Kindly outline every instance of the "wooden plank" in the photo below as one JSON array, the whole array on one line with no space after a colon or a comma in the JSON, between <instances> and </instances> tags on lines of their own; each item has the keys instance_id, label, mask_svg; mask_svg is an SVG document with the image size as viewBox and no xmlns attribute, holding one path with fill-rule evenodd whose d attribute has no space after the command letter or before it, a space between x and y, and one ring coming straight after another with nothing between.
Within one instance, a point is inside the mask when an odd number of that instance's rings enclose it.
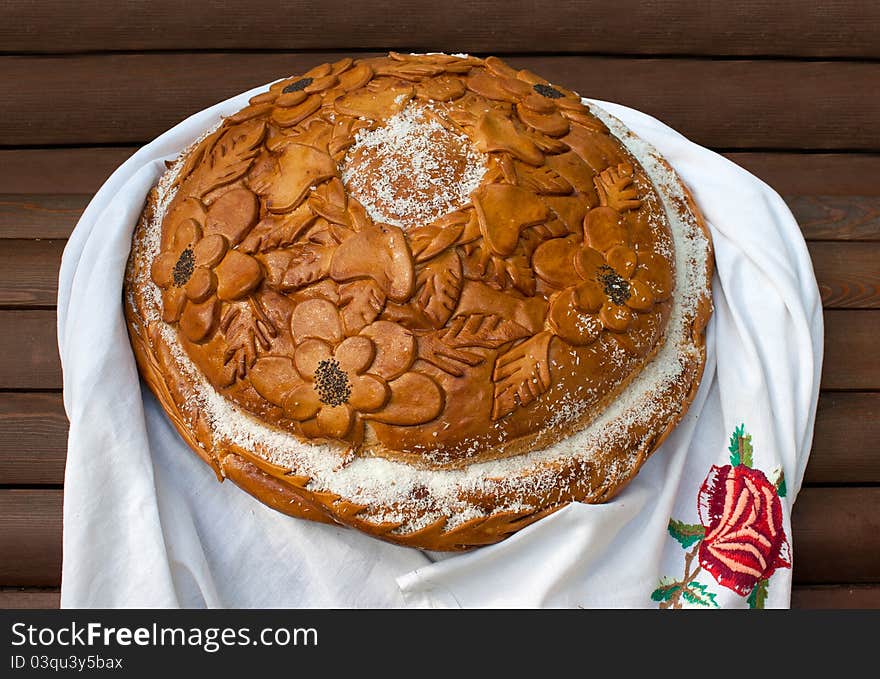
<instances>
[{"instance_id":1,"label":"wooden plank","mask_svg":"<svg viewBox=\"0 0 880 679\"><path fill-rule=\"evenodd\" d=\"M58 609L60 605L60 588L0 588L0 610L33 609Z\"/></svg>"},{"instance_id":2,"label":"wooden plank","mask_svg":"<svg viewBox=\"0 0 880 679\"><path fill-rule=\"evenodd\" d=\"M57 298L58 273L66 240L31 240L5 239L0 241L0 306L55 306Z\"/></svg>"},{"instance_id":3,"label":"wooden plank","mask_svg":"<svg viewBox=\"0 0 880 679\"><path fill-rule=\"evenodd\" d=\"M783 152L733 152L725 152L726 157L759 177L783 195L808 196L880 196L880 182L875 181L880 171L880 155L874 154Z\"/></svg>"},{"instance_id":4,"label":"wooden plank","mask_svg":"<svg viewBox=\"0 0 880 679\"><path fill-rule=\"evenodd\" d=\"M792 609L880 609L880 585L795 585L792 590L791 605ZM60 605L60 588L0 588L0 610L29 609L57 609Z\"/></svg>"},{"instance_id":5,"label":"wooden plank","mask_svg":"<svg viewBox=\"0 0 880 679\"><path fill-rule=\"evenodd\" d=\"M0 485L55 485L64 483L68 425L60 393L1 393L0 398Z\"/></svg>"},{"instance_id":6,"label":"wooden plank","mask_svg":"<svg viewBox=\"0 0 880 679\"><path fill-rule=\"evenodd\" d=\"M67 194L56 195L52 194L0 194L0 238L67 238L73 229L91 198L91 195Z\"/></svg>"},{"instance_id":7,"label":"wooden plank","mask_svg":"<svg viewBox=\"0 0 880 679\"><path fill-rule=\"evenodd\" d=\"M880 197L880 182L875 180L880 173L880 154L772 152L725 152L726 157L761 178L785 196L845 196ZM134 146L112 147L86 147L48 149L0 149L0 194L93 194L116 168L138 149Z\"/></svg>"},{"instance_id":8,"label":"wooden plank","mask_svg":"<svg viewBox=\"0 0 880 679\"><path fill-rule=\"evenodd\" d=\"M847 243L813 242L808 245L823 304L826 309L880 309L880 248L880 243Z\"/></svg>"},{"instance_id":9,"label":"wooden plank","mask_svg":"<svg viewBox=\"0 0 880 679\"><path fill-rule=\"evenodd\" d=\"M880 609L880 585L853 585L806 585L794 586L792 590L791 607L795 609Z\"/></svg>"},{"instance_id":10,"label":"wooden plank","mask_svg":"<svg viewBox=\"0 0 880 679\"><path fill-rule=\"evenodd\" d=\"M880 483L880 456L877 452L880 439L880 393L863 393L825 392L820 395L811 455L804 479L805 483L851 483L855 484Z\"/></svg>"},{"instance_id":11,"label":"wooden plank","mask_svg":"<svg viewBox=\"0 0 880 679\"><path fill-rule=\"evenodd\" d=\"M880 241L880 197L874 196L786 196L785 200L796 218L806 239L816 240Z\"/></svg>"},{"instance_id":12,"label":"wooden plank","mask_svg":"<svg viewBox=\"0 0 880 679\"><path fill-rule=\"evenodd\" d=\"M791 605L792 609L880 609L880 585L795 585L792 589ZM60 588L0 588L0 610L33 609L57 609L60 605Z\"/></svg>"},{"instance_id":13,"label":"wooden plank","mask_svg":"<svg viewBox=\"0 0 880 679\"><path fill-rule=\"evenodd\" d=\"M873 390L880 389L880 361L876 360L878 331L880 331L880 312L871 310L829 310L824 313L825 329L825 353L822 374L822 387L826 389L859 390Z\"/></svg>"},{"instance_id":14,"label":"wooden plank","mask_svg":"<svg viewBox=\"0 0 880 679\"><path fill-rule=\"evenodd\" d=\"M880 241L880 196L819 196L783 195L798 222L806 240ZM57 195L36 193L32 194L6 195L0 194L0 238L67 238L90 200L92 195Z\"/></svg>"},{"instance_id":15,"label":"wooden plank","mask_svg":"<svg viewBox=\"0 0 880 679\"><path fill-rule=\"evenodd\" d=\"M804 481L808 484L867 484L880 483L880 455L876 455L876 443L880 438L880 393L852 392L825 392L820 396L812 450ZM58 485L63 483L68 427L60 393L7 393L0 395L0 484L43 485Z\"/></svg>"},{"instance_id":16,"label":"wooden plank","mask_svg":"<svg viewBox=\"0 0 880 679\"><path fill-rule=\"evenodd\" d=\"M56 315L54 310L0 310L0 389L61 389L61 371L57 345Z\"/></svg>"},{"instance_id":17,"label":"wooden plank","mask_svg":"<svg viewBox=\"0 0 880 679\"><path fill-rule=\"evenodd\" d=\"M80 148L39 149L12 149L0 150L0 193L7 194L94 194L110 174L136 151L138 147L84 147Z\"/></svg>"},{"instance_id":18,"label":"wooden plank","mask_svg":"<svg viewBox=\"0 0 880 679\"><path fill-rule=\"evenodd\" d=\"M851 488L804 488L799 495L792 514L794 537L795 581L801 583L857 582L880 582L880 514L876 511L880 503L880 487L855 487Z\"/></svg>"},{"instance_id":19,"label":"wooden plank","mask_svg":"<svg viewBox=\"0 0 880 679\"><path fill-rule=\"evenodd\" d=\"M508 0L501 11L495 0L451 0L435 4L412 0L357 2L326 0L320 3L286 2L282 12L276 3L240 3L218 0L208 3L182 3L171 0L155 0L147 5L81 0L75 6L63 0L45 0L39 3L3 3L0 7L0 43L7 52L54 52L123 50L226 49L328 49L341 45L364 49L409 49L487 52L591 52L623 54L774 55L854 57L880 57L880 12L875 4L852 0L830 4L764 0L746 0L734 3L718 0L690 3L670 0L599 2L549 2L538 5L528 0Z\"/></svg>"},{"instance_id":20,"label":"wooden plank","mask_svg":"<svg viewBox=\"0 0 880 679\"><path fill-rule=\"evenodd\" d=\"M880 243L837 243L820 242L810 244L809 248L825 308L844 309L852 308L875 309L880 308L880 268L877 264L880 259ZM0 305L24 307L38 305L54 305L57 297L57 275L65 240L38 240L0 239Z\"/></svg>"},{"instance_id":21,"label":"wooden plank","mask_svg":"<svg viewBox=\"0 0 880 679\"><path fill-rule=\"evenodd\" d=\"M62 546L62 490L5 489L0 491L0 578L0 584L7 586L26 586L35 587L56 586L60 585Z\"/></svg>"},{"instance_id":22,"label":"wooden plank","mask_svg":"<svg viewBox=\"0 0 880 679\"><path fill-rule=\"evenodd\" d=\"M700 144L732 150L744 148L813 149L880 151L880 137L868 133L880 116L880 63L605 58L572 56L540 57L516 56L509 60L513 66L528 68L590 96L625 104L655 115ZM0 145L84 144L103 143L135 144L153 138L186 116L220 100L270 80L304 70L317 63L338 58L340 53L277 54L197 53L76 55L63 59L44 57L4 57L0 69L0 90L17 92L15 97L7 100L0 122Z\"/></svg>"},{"instance_id":23,"label":"wooden plank","mask_svg":"<svg viewBox=\"0 0 880 679\"><path fill-rule=\"evenodd\" d=\"M855 583L877 582L880 578L880 516L875 510L880 502L880 488L804 488L800 494L792 517L795 560L794 581L806 584L850 582ZM0 554L11 556L0 560L0 583L9 586L55 586L59 584L61 557L61 524L62 490L0 490Z\"/></svg>"},{"instance_id":24,"label":"wooden plank","mask_svg":"<svg viewBox=\"0 0 880 679\"><path fill-rule=\"evenodd\" d=\"M0 310L0 388L35 389L56 389L61 387L60 363L57 352L55 321L55 312L50 310ZM880 310L827 310L825 314L826 341L822 383L823 388L837 390L880 390L880 362L869 359L876 354L877 331L880 326Z\"/></svg>"}]
</instances>

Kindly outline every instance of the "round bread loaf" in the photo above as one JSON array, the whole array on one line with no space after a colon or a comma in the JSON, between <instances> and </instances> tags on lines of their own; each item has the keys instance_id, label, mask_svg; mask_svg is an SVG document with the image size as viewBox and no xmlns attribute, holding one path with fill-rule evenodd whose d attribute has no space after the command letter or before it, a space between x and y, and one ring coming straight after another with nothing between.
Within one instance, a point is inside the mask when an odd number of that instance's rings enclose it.
<instances>
[{"instance_id":1,"label":"round bread loaf","mask_svg":"<svg viewBox=\"0 0 880 679\"><path fill-rule=\"evenodd\" d=\"M565 88L491 57L391 54L385 57L338 61L277 82L184 151L152 192L134 236L125 285L126 318L141 372L182 436L215 471L280 511L300 517L343 524L401 544L446 551L495 542L571 501L602 502L618 491L683 416L698 386L705 360L703 332L711 311L712 253L707 229L686 189L666 162L618 121Z\"/></svg>"}]
</instances>

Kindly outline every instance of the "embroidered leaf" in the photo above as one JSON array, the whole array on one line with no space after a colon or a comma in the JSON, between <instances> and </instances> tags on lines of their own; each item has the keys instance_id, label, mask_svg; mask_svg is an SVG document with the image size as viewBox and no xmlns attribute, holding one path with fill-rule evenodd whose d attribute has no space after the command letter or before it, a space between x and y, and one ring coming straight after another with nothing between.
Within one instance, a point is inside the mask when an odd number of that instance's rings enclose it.
<instances>
[{"instance_id":1,"label":"embroidered leaf","mask_svg":"<svg viewBox=\"0 0 880 679\"><path fill-rule=\"evenodd\" d=\"M753 451L751 441L751 435L745 433L744 424L739 425L741 426L736 427L730 439L730 443L728 449L731 454L730 459L732 465L735 466L743 465L749 467L753 465Z\"/></svg>"},{"instance_id":2,"label":"embroidered leaf","mask_svg":"<svg viewBox=\"0 0 880 679\"><path fill-rule=\"evenodd\" d=\"M651 600L658 602L669 601L681 588L679 583L672 583L674 584L663 585L663 584L651 593Z\"/></svg>"},{"instance_id":3,"label":"embroidered leaf","mask_svg":"<svg viewBox=\"0 0 880 679\"><path fill-rule=\"evenodd\" d=\"M201 197L216 188L230 183L240 178L249 170L254 161L265 133L265 122L261 120L253 120L231 127L221 135L208 153L203 158L199 167L192 175L193 184L190 190L191 195Z\"/></svg>"},{"instance_id":4,"label":"embroidered leaf","mask_svg":"<svg viewBox=\"0 0 880 679\"><path fill-rule=\"evenodd\" d=\"M442 327L448 320L457 306L463 283L462 268L460 259L456 251L451 250L427 263L416 274L416 291L414 297L417 304L437 328Z\"/></svg>"},{"instance_id":5,"label":"embroidered leaf","mask_svg":"<svg viewBox=\"0 0 880 679\"><path fill-rule=\"evenodd\" d=\"M426 261L441 253L458 240L470 218L469 212L460 211L444 217L430 224L412 229L407 234L414 259L417 263Z\"/></svg>"},{"instance_id":6,"label":"embroidered leaf","mask_svg":"<svg viewBox=\"0 0 880 679\"><path fill-rule=\"evenodd\" d=\"M482 354L466 350L475 347L490 349L496 349L509 342L529 336L529 331L517 323L495 314L474 313L453 318L447 329L419 338L419 357L454 376L463 376L465 366L477 366L485 360Z\"/></svg>"},{"instance_id":7,"label":"embroidered leaf","mask_svg":"<svg viewBox=\"0 0 880 679\"><path fill-rule=\"evenodd\" d=\"M747 600L750 609L764 609L767 596L768 596L768 586L769 582L766 578L758 581L749 596Z\"/></svg>"},{"instance_id":8,"label":"embroidered leaf","mask_svg":"<svg viewBox=\"0 0 880 679\"><path fill-rule=\"evenodd\" d=\"M633 166L628 163L621 163L615 167L611 166L594 178L594 183L598 193L601 205L610 207L620 212L631 209L638 209L641 205L641 201L633 184Z\"/></svg>"},{"instance_id":9,"label":"embroidered leaf","mask_svg":"<svg viewBox=\"0 0 880 679\"><path fill-rule=\"evenodd\" d=\"M686 549L703 539L705 535L705 528L699 524L686 524L677 520L671 519L668 525L668 532L674 538Z\"/></svg>"},{"instance_id":10,"label":"embroidered leaf","mask_svg":"<svg viewBox=\"0 0 880 679\"><path fill-rule=\"evenodd\" d=\"M782 498L786 496L787 489L784 476L784 472L781 466L777 466L770 475L769 479L776 489L777 495Z\"/></svg>"},{"instance_id":11,"label":"embroidered leaf","mask_svg":"<svg viewBox=\"0 0 880 679\"><path fill-rule=\"evenodd\" d=\"M548 331L543 331L509 350L497 359L493 373L493 380L495 384L492 419L497 420L518 408L529 404L546 392L550 385L549 356L549 347L552 334Z\"/></svg>"},{"instance_id":12,"label":"embroidered leaf","mask_svg":"<svg viewBox=\"0 0 880 679\"><path fill-rule=\"evenodd\" d=\"M233 304L227 307L220 322L220 328L226 338L227 347L223 357L225 386L229 386L239 379L243 379L256 360L260 351L268 351L271 346L271 340L277 336L277 329L257 298L251 296L247 301Z\"/></svg>"},{"instance_id":13,"label":"embroidered leaf","mask_svg":"<svg viewBox=\"0 0 880 679\"><path fill-rule=\"evenodd\" d=\"M378 317L384 306L386 297L380 286L373 279L363 279L339 286L339 300L344 327L347 335L354 335Z\"/></svg>"},{"instance_id":14,"label":"embroidered leaf","mask_svg":"<svg viewBox=\"0 0 880 679\"><path fill-rule=\"evenodd\" d=\"M317 218L309 209L307 205L302 205L287 216L268 216L260 221L251 231L239 247L247 253L265 252L275 249L288 247L296 243Z\"/></svg>"},{"instance_id":15,"label":"embroidered leaf","mask_svg":"<svg viewBox=\"0 0 880 679\"><path fill-rule=\"evenodd\" d=\"M682 595L684 599L690 603L704 607L719 608L716 599L716 594L712 592L703 584L696 581L692 581L683 588Z\"/></svg>"},{"instance_id":16,"label":"embroidered leaf","mask_svg":"<svg viewBox=\"0 0 880 679\"><path fill-rule=\"evenodd\" d=\"M306 243L283 249L275 250L259 257L267 270L267 281L269 285L284 292L292 291L313 283L327 276L329 272L332 255L335 250L335 246L327 246L314 243Z\"/></svg>"}]
</instances>

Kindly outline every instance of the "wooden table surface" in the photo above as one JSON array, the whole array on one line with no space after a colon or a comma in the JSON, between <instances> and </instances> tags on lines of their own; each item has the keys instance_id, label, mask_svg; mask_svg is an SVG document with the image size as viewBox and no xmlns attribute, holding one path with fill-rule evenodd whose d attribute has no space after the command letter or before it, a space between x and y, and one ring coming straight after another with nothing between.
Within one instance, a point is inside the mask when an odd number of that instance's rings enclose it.
<instances>
[{"instance_id":1,"label":"wooden table surface","mask_svg":"<svg viewBox=\"0 0 880 679\"><path fill-rule=\"evenodd\" d=\"M793 211L808 242L825 307L826 348L821 397L811 459L793 517L795 607L880 607L880 361L877 357L880 298L880 3L854 0L825 3L790 0L557 2L355 2L339 0L275 3L213 2L110 2L0 2L0 338L0 608L58 606L61 556L61 512L67 429L55 332L57 270L65 243L83 208L110 172L138 148L186 116L249 87L346 55L389 50L466 52L498 55L593 97L623 103L656 116L695 141L719 151L778 189Z\"/></svg>"}]
</instances>

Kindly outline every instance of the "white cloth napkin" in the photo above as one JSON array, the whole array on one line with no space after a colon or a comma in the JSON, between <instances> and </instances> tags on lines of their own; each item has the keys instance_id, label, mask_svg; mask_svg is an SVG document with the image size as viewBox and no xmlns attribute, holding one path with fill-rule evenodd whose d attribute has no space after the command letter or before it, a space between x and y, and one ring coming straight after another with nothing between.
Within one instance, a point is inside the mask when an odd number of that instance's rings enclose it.
<instances>
[{"instance_id":1,"label":"white cloth napkin","mask_svg":"<svg viewBox=\"0 0 880 679\"><path fill-rule=\"evenodd\" d=\"M71 424L65 478L62 607L526 607L789 606L791 584L790 509L801 483L811 444L822 357L822 309L810 258L796 222L779 196L761 181L720 156L694 144L654 118L618 105L595 101L657 147L689 185L710 226L716 252L715 311L707 333L708 360L702 385L686 417L623 493L603 506L573 504L496 545L460 555L431 554L386 544L353 531L290 518L273 511L228 482L221 484L179 438L150 392L139 381L122 314L121 286L132 233L147 193L172 158L221 117L241 108L262 86L192 116L135 153L106 182L84 212L64 252L59 280L58 333L64 380L64 403ZM761 576L778 565L770 579L747 573L734 583L724 568L733 555ZM754 470L730 466L729 438L741 423L750 439L734 437L734 447ZM786 485L780 501L774 484L781 469ZM781 525L787 544L771 534ZM776 506L777 521L766 516Z\"/></svg>"}]
</instances>

